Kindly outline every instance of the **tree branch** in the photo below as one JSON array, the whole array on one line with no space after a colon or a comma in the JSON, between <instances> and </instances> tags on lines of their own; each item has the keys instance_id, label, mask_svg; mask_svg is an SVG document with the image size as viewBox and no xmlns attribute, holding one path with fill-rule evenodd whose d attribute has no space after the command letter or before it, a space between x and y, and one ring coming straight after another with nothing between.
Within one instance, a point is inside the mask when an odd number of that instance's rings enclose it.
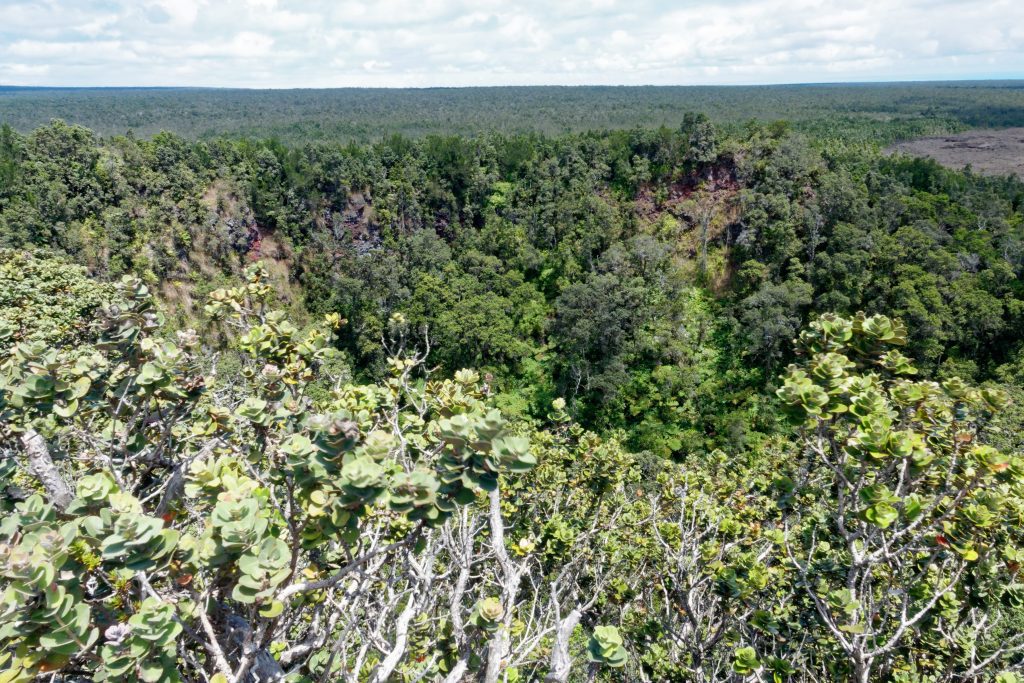
<instances>
[{"instance_id":1,"label":"tree branch","mask_svg":"<svg viewBox=\"0 0 1024 683\"><path fill-rule=\"evenodd\" d=\"M45 439L33 429L29 428L20 437L28 459L29 471L42 485L46 492L49 502L62 511L66 509L73 499L74 494L61 475L51 458Z\"/></svg>"}]
</instances>

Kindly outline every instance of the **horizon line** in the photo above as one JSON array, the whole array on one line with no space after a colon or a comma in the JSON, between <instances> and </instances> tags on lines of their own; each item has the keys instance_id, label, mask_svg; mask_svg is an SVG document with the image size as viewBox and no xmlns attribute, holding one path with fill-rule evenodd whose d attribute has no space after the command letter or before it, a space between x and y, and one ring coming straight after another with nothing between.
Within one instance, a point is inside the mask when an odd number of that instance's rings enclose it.
<instances>
[{"instance_id":1,"label":"horizon line","mask_svg":"<svg viewBox=\"0 0 1024 683\"><path fill-rule=\"evenodd\" d=\"M827 81L804 81L757 83L675 84L608 84L604 83L582 84L502 84L455 86L436 85L428 86L380 86L278 87L171 85L21 85L0 83L0 91L21 90L196 90L219 91L313 91L348 90L463 90L486 89L575 88L760 88L808 86L852 86L934 84L1003 83L1024 83L1024 75L1016 77L993 77L873 80Z\"/></svg>"}]
</instances>

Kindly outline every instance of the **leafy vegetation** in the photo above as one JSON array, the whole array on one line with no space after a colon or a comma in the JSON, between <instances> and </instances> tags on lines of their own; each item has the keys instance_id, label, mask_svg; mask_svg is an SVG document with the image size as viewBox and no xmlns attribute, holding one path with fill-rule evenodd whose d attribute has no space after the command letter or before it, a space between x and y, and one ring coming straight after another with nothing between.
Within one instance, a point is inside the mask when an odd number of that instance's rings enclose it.
<instances>
[{"instance_id":1,"label":"leafy vegetation","mask_svg":"<svg viewBox=\"0 0 1024 683\"><path fill-rule=\"evenodd\" d=\"M463 122L475 136L396 135L358 146L325 135L298 145L253 138L111 137L57 121L26 133L0 132L0 680L382 681L1018 681L1023 669L1024 460L1020 458L1024 391L1024 182L949 170L930 161L882 154L878 145L923 126L960 126L979 111L948 104L956 116L900 118L915 97L959 96L958 86L889 86L857 95L898 115L872 124L843 89L830 90L832 118L744 124L690 113L661 128L514 134L486 106Z\"/></svg>"}]
</instances>

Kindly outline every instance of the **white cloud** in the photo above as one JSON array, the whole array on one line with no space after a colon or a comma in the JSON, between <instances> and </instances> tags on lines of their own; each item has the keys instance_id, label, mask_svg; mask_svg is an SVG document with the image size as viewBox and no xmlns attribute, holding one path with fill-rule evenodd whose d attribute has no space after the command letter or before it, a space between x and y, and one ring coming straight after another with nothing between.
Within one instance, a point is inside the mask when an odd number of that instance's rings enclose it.
<instances>
[{"instance_id":1,"label":"white cloud","mask_svg":"<svg viewBox=\"0 0 1024 683\"><path fill-rule=\"evenodd\" d=\"M165 12L171 21L179 26L188 27L192 26L198 18L201 6L206 3L201 0L154 0L153 5Z\"/></svg>"},{"instance_id":2,"label":"white cloud","mask_svg":"<svg viewBox=\"0 0 1024 683\"><path fill-rule=\"evenodd\" d=\"M237 58L250 58L263 57L269 53L274 43L274 39L269 36L253 32L245 31L233 36L228 42L195 42L185 47L180 54L185 57L214 58L218 57Z\"/></svg>"},{"instance_id":3,"label":"white cloud","mask_svg":"<svg viewBox=\"0 0 1024 683\"><path fill-rule=\"evenodd\" d=\"M391 64L388 62L379 62L375 60L368 60L362 64L363 71L374 72L384 71L390 68Z\"/></svg>"},{"instance_id":4,"label":"white cloud","mask_svg":"<svg viewBox=\"0 0 1024 683\"><path fill-rule=\"evenodd\" d=\"M93 38L112 33L111 28L117 24L119 17L115 14L108 14L106 15L98 16L77 27L78 32L88 37Z\"/></svg>"},{"instance_id":5,"label":"white cloud","mask_svg":"<svg viewBox=\"0 0 1024 683\"><path fill-rule=\"evenodd\" d=\"M553 83L660 84L788 82L1024 76L1024 3L1014 0L874 0L868 4L836 0L387 0L0 0L0 83L47 85L186 85L255 87L402 86Z\"/></svg>"},{"instance_id":6,"label":"white cloud","mask_svg":"<svg viewBox=\"0 0 1024 683\"><path fill-rule=\"evenodd\" d=\"M38 65L18 63L0 63L0 74L9 74L14 77L35 76L41 76L47 74L49 70L48 65Z\"/></svg>"}]
</instances>

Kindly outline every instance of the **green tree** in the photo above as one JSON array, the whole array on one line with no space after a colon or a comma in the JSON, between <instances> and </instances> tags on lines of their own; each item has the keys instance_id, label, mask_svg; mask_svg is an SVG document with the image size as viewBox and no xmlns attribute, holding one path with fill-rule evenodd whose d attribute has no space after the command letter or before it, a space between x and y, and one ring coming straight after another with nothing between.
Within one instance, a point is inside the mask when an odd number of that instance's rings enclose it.
<instances>
[{"instance_id":1,"label":"green tree","mask_svg":"<svg viewBox=\"0 0 1024 683\"><path fill-rule=\"evenodd\" d=\"M213 292L206 311L228 328L243 359L243 384L218 386L213 374L203 374L198 334L183 330L174 341L160 335L163 321L145 284L127 277L120 285L121 304L106 306L97 322L94 350L83 355L63 346L23 340L8 348L0 365L0 413L4 439L18 439L23 453L1 465L5 492L30 487L0 524L0 660L3 681L28 681L45 672L87 674L98 680L166 681L199 676L227 681L276 680L285 674L269 648L311 628L322 645L302 648L298 668L308 673L330 671L337 656L325 645L332 632L317 633L318 614L349 574L388 570L388 556L422 549L424 532L496 486L502 473L529 469L535 462L527 439L513 433L503 417L483 401L476 373L461 372L455 380L425 382L415 377L423 358L393 358L391 378L377 386L337 386L324 372L332 323L302 332L265 304L271 290L260 264L249 267L245 285ZM376 681L388 680L404 653L404 638L397 639L391 656L365 662ZM6 348L13 331L9 325L2 332Z\"/></svg>"},{"instance_id":2,"label":"green tree","mask_svg":"<svg viewBox=\"0 0 1024 683\"><path fill-rule=\"evenodd\" d=\"M1024 648L1024 635L1000 640L1002 625L1020 598L1019 568L1024 548L1021 523L1024 462L984 443L985 424L1008 401L1004 391L971 387L956 377L940 383L916 379L917 369L897 348L907 343L907 331L898 320L860 314L853 318L823 315L799 335L804 363L791 366L777 395L799 424L804 457L796 480L786 480L787 549L801 585L823 626L848 664L847 674L853 681L886 680L912 670L971 679Z\"/></svg>"}]
</instances>

